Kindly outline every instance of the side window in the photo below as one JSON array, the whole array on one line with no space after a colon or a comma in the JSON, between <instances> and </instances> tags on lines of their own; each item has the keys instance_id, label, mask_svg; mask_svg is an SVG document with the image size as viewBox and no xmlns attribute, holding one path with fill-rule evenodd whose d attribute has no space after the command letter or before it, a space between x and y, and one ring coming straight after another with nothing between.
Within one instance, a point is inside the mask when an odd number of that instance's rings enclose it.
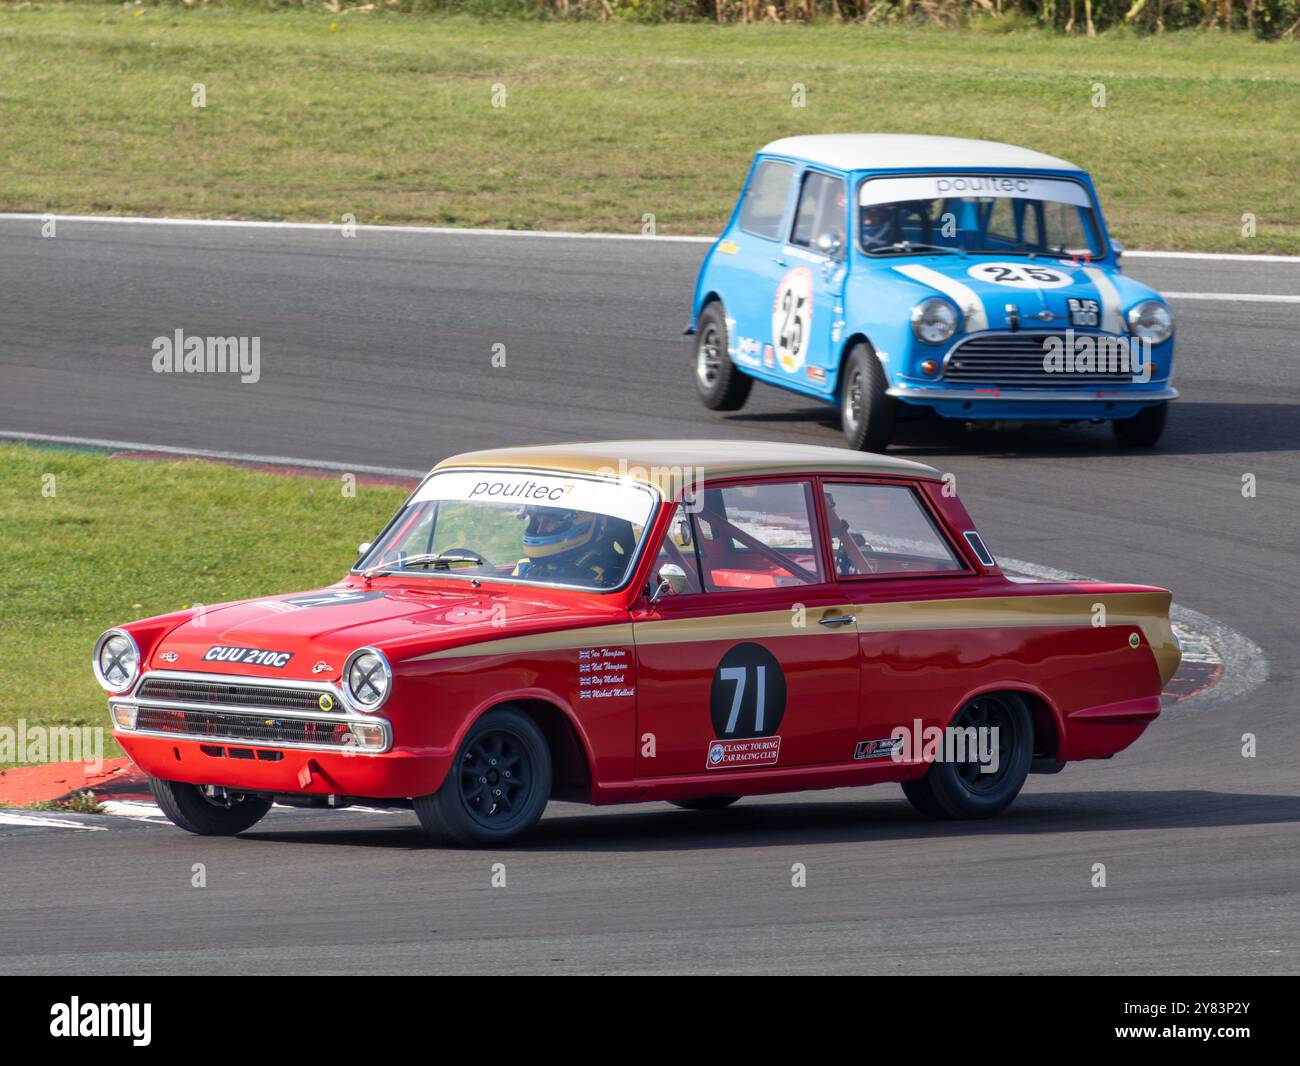
<instances>
[{"instance_id":1,"label":"side window","mask_svg":"<svg viewBox=\"0 0 1300 1066\"><path fill-rule=\"evenodd\" d=\"M964 570L965 566L956 556L912 490L906 486L871 484L835 484L824 486L826 510L837 576L843 577Z\"/></svg>"},{"instance_id":2,"label":"side window","mask_svg":"<svg viewBox=\"0 0 1300 1066\"><path fill-rule=\"evenodd\" d=\"M741 210L739 224L742 229L756 236L772 240L780 239L782 222L793 169L793 164L769 160L759 164L750 181Z\"/></svg>"},{"instance_id":3,"label":"side window","mask_svg":"<svg viewBox=\"0 0 1300 1066\"><path fill-rule=\"evenodd\" d=\"M663 541L651 575L652 586L656 581L660 567L666 564L673 564L681 567L687 576L687 585L683 594L700 592L702 588L699 559L693 528L690 517L683 506L678 504Z\"/></svg>"},{"instance_id":4,"label":"side window","mask_svg":"<svg viewBox=\"0 0 1300 1066\"><path fill-rule=\"evenodd\" d=\"M791 235L791 244L813 249L821 235L828 235L839 242L835 258L842 258L845 253L846 192L843 180L810 170L804 178Z\"/></svg>"},{"instance_id":5,"label":"side window","mask_svg":"<svg viewBox=\"0 0 1300 1066\"><path fill-rule=\"evenodd\" d=\"M704 491L701 510L693 517L705 591L729 591L739 589L764 589L820 583L823 579L815 529L812 484L804 481L732 486Z\"/></svg>"}]
</instances>

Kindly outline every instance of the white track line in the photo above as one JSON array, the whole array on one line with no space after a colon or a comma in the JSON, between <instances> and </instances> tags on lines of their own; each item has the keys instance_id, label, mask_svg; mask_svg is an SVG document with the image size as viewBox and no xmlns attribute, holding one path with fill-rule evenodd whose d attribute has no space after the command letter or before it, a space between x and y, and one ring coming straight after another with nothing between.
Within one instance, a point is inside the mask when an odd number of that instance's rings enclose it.
<instances>
[{"instance_id":1,"label":"white track line","mask_svg":"<svg viewBox=\"0 0 1300 1066\"><path fill-rule=\"evenodd\" d=\"M1270 303L1288 303L1293 304L1300 303L1300 295L1267 294L1225 293L1186 292L1162 292L1163 296L1168 299L1181 299L1203 301L1247 302Z\"/></svg>"},{"instance_id":2,"label":"white track line","mask_svg":"<svg viewBox=\"0 0 1300 1066\"><path fill-rule=\"evenodd\" d=\"M0 221L44 221L116 224L122 225L189 226L221 228L278 229L313 231L339 231L344 223L322 223L225 219L204 219L133 216L102 216L47 213L0 212ZM402 233L463 236L530 237L575 240L626 240L654 242L712 244L716 237L685 235L681 236L563 231L513 230L484 228L401 225L377 225L356 223L351 226L355 231L373 233ZM1249 262L1300 263L1300 256L1272 255L1264 254L1126 250L1124 258L1159 258Z\"/></svg>"},{"instance_id":3,"label":"white track line","mask_svg":"<svg viewBox=\"0 0 1300 1066\"><path fill-rule=\"evenodd\" d=\"M485 228L421 226L411 225L378 225L355 223L349 225L353 231L371 233L396 233L459 236L527 237L576 240L622 240L712 244L716 238L704 236L683 236L561 231L513 230ZM0 221L45 221L160 226L188 226L218 228L281 229L311 231L340 231L345 223L323 223L214 219L165 218L125 216L94 216L0 212Z\"/></svg>"},{"instance_id":4,"label":"white track line","mask_svg":"<svg viewBox=\"0 0 1300 1066\"><path fill-rule=\"evenodd\" d=\"M1214 253L1175 251L1143 250L1125 250L1122 258L1153 258L1207 260L1247 262L1300 263L1300 256L1269 254L1233 253Z\"/></svg>"},{"instance_id":5,"label":"white track line","mask_svg":"<svg viewBox=\"0 0 1300 1066\"><path fill-rule=\"evenodd\" d=\"M107 831L106 826L83 823L55 817L42 817L37 814L22 814L11 811L0 811L0 826L13 826L52 829L67 829L81 831Z\"/></svg>"},{"instance_id":6,"label":"white track line","mask_svg":"<svg viewBox=\"0 0 1300 1066\"><path fill-rule=\"evenodd\" d=\"M43 434L14 431L0 431L0 439L107 449L115 451L141 451L231 461L289 466L385 476L423 478L428 471L306 459L295 457L273 456L161 445L105 439Z\"/></svg>"}]
</instances>

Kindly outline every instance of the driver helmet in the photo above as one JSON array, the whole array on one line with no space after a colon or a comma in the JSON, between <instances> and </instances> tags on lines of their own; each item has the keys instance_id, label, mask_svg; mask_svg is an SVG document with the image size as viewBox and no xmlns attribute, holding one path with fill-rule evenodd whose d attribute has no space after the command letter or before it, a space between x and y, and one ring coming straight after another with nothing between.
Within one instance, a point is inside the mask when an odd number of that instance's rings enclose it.
<instances>
[{"instance_id":1,"label":"driver helmet","mask_svg":"<svg viewBox=\"0 0 1300 1066\"><path fill-rule=\"evenodd\" d=\"M889 236L893 221L892 212L886 204L866 205L862 210L861 225L863 246L869 249L889 242Z\"/></svg>"},{"instance_id":2,"label":"driver helmet","mask_svg":"<svg viewBox=\"0 0 1300 1066\"><path fill-rule=\"evenodd\" d=\"M529 560L553 559L586 546L593 540L597 531L597 516L589 512L543 507L524 507L519 514L527 522L523 537L523 546Z\"/></svg>"}]
</instances>

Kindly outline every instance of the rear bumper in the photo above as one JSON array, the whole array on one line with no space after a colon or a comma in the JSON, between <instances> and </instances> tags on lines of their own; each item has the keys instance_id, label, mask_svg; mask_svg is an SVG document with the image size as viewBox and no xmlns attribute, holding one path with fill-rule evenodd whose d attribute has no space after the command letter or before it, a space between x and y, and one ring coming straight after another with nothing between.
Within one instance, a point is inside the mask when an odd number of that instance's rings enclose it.
<instances>
[{"instance_id":1,"label":"rear bumper","mask_svg":"<svg viewBox=\"0 0 1300 1066\"><path fill-rule=\"evenodd\" d=\"M1132 417L1146 407L1178 398L1179 392L1170 385L1148 389L1006 389L995 386L964 388L894 386L887 389L887 394L905 403L932 407L939 415L952 418L980 420L1033 420L1120 419Z\"/></svg>"},{"instance_id":2,"label":"rear bumper","mask_svg":"<svg viewBox=\"0 0 1300 1066\"><path fill-rule=\"evenodd\" d=\"M339 751L300 750L246 741L215 738L209 741L162 737L115 731L114 737L138 767L156 778L193 784L219 785L238 790L279 794L336 795L377 798L410 798L438 791L453 760L450 752L415 752L398 748L376 755L353 750Z\"/></svg>"}]
</instances>

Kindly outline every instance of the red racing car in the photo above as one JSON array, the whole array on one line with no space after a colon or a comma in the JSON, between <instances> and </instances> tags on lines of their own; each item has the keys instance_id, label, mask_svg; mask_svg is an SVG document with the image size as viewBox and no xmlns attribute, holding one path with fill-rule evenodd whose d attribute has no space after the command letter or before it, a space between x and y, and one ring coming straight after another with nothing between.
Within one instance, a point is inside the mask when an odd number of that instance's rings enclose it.
<instances>
[{"instance_id":1,"label":"red racing car","mask_svg":"<svg viewBox=\"0 0 1300 1066\"><path fill-rule=\"evenodd\" d=\"M1003 576L964 508L935 470L913 462L827 448L749 442L623 441L484 451L444 460L418 487L343 581L317 591L234 602L135 622L102 634L92 656L121 746L151 778L155 798L173 822L196 834L234 834L252 827L275 801L333 808L354 802L413 807L424 829L440 841L463 846L501 845L534 826L551 797L602 804L663 800L692 810L721 808L746 795L899 782L916 809L935 818L977 818L1003 811L1033 770L1054 771L1067 761L1109 757L1132 743L1159 713L1160 692L1181 658L1169 621L1170 592L1139 585L1016 583Z\"/></svg>"}]
</instances>

